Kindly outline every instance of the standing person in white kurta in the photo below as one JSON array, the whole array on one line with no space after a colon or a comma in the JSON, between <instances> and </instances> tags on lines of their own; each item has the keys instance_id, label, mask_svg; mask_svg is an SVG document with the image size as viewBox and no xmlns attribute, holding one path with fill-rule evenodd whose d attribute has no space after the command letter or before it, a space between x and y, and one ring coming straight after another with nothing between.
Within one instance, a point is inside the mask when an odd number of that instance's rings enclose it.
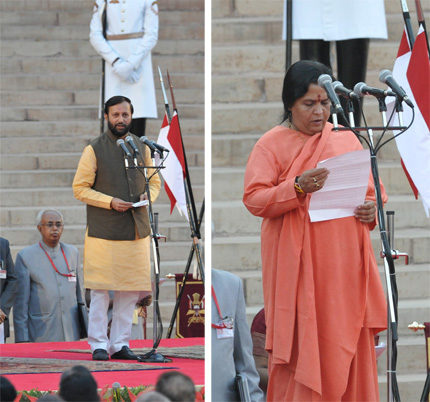
<instances>
[{"instance_id":1,"label":"standing person in white kurta","mask_svg":"<svg viewBox=\"0 0 430 402\"><path fill-rule=\"evenodd\" d=\"M332 68L332 63L330 55L330 42L336 42L337 70L337 78L347 87L352 89L357 82L365 81L366 75L369 39L387 39L387 30L383 0L356 0L352 1L338 0L293 0L292 9L292 40L300 40L300 60L316 60ZM361 121L357 103L354 103L354 115L356 126ZM286 7L284 3L284 20L283 39L286 39ZM345 99L340 99L345 108Z\"/></svg>"},{"instance_id":2,"label":"standing person in white kurta","mask_svg":"<svg viewBox=\"0 0 430 402\"><path fill-rule=\"evenodd\" d=\"M105 60L105 91L104 102L113 96L120 95L128 97L134 106L133 122L130 131L139 137L145 135L146 118L157 118L157 112L151 55L151 51L156 45L158 38L158 8L157 1L151 0L96 0L90 25L90 42L99 55ZM103 14L106 10L106 39L103 35Z\"/></svg>"}]
</instances>

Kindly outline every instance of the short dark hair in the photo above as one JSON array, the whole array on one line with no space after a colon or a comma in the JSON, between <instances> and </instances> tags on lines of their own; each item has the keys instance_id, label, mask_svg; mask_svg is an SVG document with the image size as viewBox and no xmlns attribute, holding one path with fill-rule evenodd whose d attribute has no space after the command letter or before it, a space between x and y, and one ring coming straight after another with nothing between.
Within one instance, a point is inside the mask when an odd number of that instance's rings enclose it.
<instances>
[{"instance_id":1,"label":"short dark hair","mask_svg":"<svg viewBox=\"0 0 430 402\"><path fill-rule=\"evenodd\" d=\"M107 114L108 114L109 108L112 106L125 102L129 103L131 111L131 115L132 114L134 113L134 109L130 99L124 96L113 96L105 102L104 107L104 113Z\"/></svg>"},{"instance_id":2,"label":"short dark hair","mask_svg":"<svg viewBox=\"0 0 430 402\"><path fill-rule=\"evenodd\" d=\"M157 381L155 389L159 392L164 395L168 398L173 402L194 402L196 393L195 392L195 386L191 378L177 371L170 371L172 372L167 372L160 375Z\"/></svg>"},{"instance_id":3,"label":"short dark hair","mask_svg":"<svg viewBox=\"0 0 430 402\"><path fill-rule=\"evenodd\" d=\"M59 396L66 401L99 402L100 400L97 391L97 384L91 373L85 366L77 365L66 371L61 375L59 390Z\"/></svg>"},{"instance_id":4,"label":"short dark hair","mask_svg":"<svg viewBox=\"0 0 430 402\"><path fill-rule=\"evenodd\" d=\"M17 392L14 386L6 377L2 376L0 376L0 401L9 402L13 402L17 396Z\"/></svg>"},{"instance_id":5,"label":"short dark hair","mask_svg":"<svg viewBox=\"0 0 430 402\"><path fill-rule=\"evenodd\" d=\"M318 77L322 74L329 74L333 80L331 68L317 61L309 60L301 60L291 65L284 78L282 94L282 98L284 109L283 121L289 119L291 113L289 109L292 107L296 100L304 96L308 90L310 84L318 84Z\"/></svg>"}]
</instances>

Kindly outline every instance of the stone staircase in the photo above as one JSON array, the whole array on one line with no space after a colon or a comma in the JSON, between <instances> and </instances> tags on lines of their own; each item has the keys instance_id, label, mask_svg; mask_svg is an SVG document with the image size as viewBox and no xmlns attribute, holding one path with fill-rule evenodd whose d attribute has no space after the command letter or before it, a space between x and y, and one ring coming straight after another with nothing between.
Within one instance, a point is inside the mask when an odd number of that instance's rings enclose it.
<instances>
[{"instance_id":1,"label":"stone staircase","mask_svg":"<svg viewBox=\"0 0 430 402\"><path fill-rule=\"evenodd\" d=\"M212 267L230 270L243 278L249 324L263 304L261 280L260 241L259 235L261 220L251 215L242 204L243 178L247 158L254 144L262 134L281 121L283 111L281 97L285 58L285 42L281 40L283 0L254 1L244 0L212 0L212 209L212 218L215 228L212 244ZM399 293L399 326L398 379L402 400L412 401L419 400L425 380L425 354L424 337L422 333L414 334L406 326L414 320L421 322L430 320L430 222L425 216L421 202L414 199L399 162L399 155L393 142L379 156L380 174L390 199L385 210L395 210L395 248L409 253L411 265L405 266L401 259L396 265ZM372 86L381 87L378 78L379 71L385 68L392 69L403 27L400 4L397 0L385 0L389 37L387 41L371 40L366 83ZM370 124L381 124L376 102L371 99L365 99L365 115ZM379 362L381 400L386 399L385 352ZM379 234L377 230L372 234L374 250L380 263L379 253L380 247ZM414 3L409 0L412 19L415 33L417 28ZM298 41L293 46L293 62L298 60ZM430 8L428 3L422 2L428 19ZM385 341L385 336L381 333L381 340ZM381 279L383 274L381 263Z\"/></svg>"},{"instance_id":2,"label":"stone staircase","mask_svg":"<svg viewBox=\"0 0 430 402\"><path fill-rule=\"evenodd\" d=\"M1 176L0 215L1 235L10 241L13 259L20 249L37 241L39 237L35 223L37 212L45 208L57 208L65 215L65 227L62 241L76 245L82 254L86 219L85 206L73 198L71 185L82 150L99 132L98 112L101 60L90 45L88 38L93 5L93 0L17 0L0 3L1 43L0 59L1 119ZM204 196L204 104L204 0L169 0L160 2L159 42L153 51L153 57L159 118L147 122L148 137L156 140L164 112L164 105L156 66L160 66L164 75L168 69L175 88L175 97L178 107L197 208L199 209ZM191 244L188 223L175 211L171 216L168 198L163 190L153 210L159 213L160 233L168 236L168 241L160 244L161 262L161 274L184 272ZM175 300L174 282L168 281L161 287L162 315L165 326L169 323ZM152 317L148 318L148 330L152 325Z\"/></svg>"}]
</instances>

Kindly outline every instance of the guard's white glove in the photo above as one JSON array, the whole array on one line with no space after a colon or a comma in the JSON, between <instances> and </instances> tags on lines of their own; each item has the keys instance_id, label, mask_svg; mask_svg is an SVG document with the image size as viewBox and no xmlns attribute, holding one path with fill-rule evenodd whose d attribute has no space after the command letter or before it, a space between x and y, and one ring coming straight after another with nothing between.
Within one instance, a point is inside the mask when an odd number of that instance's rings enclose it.
<instances>
[{"instance_id":1,"label":"guard's white glove","mask_svg":"<svg viewBox=\"0 0 430 402\"><path fill-rule=\"evenodd\" d=\"M130 78L134 70L132 64L129 62L121 59L114 63L113 68L114 73L118 75L123 81L129 81ZM130 81L133 82L137 82L135 81Z\"/></svg>"},{"instance_id":2,"label":"guard's white glove","mask_svg":"<svg viewBox=\"0 0 430 402\"><path fill-rule=\"evenodd\" d=\"M137 71L133 70L131 74L128 78L127 81L131 83L137 83L135 82L139 81L141 74L140 75Z\"/></svg>"}]
</instances>

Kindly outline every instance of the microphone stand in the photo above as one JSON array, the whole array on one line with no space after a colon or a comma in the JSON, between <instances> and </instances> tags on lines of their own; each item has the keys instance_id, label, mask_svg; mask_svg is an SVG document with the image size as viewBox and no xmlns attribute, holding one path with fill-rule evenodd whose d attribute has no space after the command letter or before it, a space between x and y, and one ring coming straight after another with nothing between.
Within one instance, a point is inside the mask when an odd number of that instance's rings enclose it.
<instances>
[{"instance_id":1,"label":"microphone stand","mask_svg":"<svg viewBox=\"0 0 430 402\"><path fill-rule=\"evenodd\" d=\"M159 306L159 293L160 271L160 257L158 239L165 239L165 236L158 235L158 214L153 214L149 183L152 176L157 173L157 171L150 177L148 177L147 166L142 167L145 180L145 191L147 195L148 203L148 212L151 229L151 240L153 252L155 285L155 294L153 300L153 346L151 351L145 354L139 356L141 362L148 362L167 363L172 361L156 351L162 338L163 326ZM155 168L154 151L151 150L151 158L154 165L149 168L158 169Z\"/></svg>"},{"instance_id":2,"label":"microphone stand","mask_svg":"<svg viewBox=\"0 0 430 402\"><path fill-rule=\"evenodd\" d=\"M151 241L153 252L154 267L155 287L155 293L153 299L153 346L150 352L139 356L138 362L145 362L168 363L172 361L156 351L161 340L163 328L159 306L159 290L160 268L160 258L158 240L163 238L165 241L165 236L158 234L158 215L153 212L150 190L150 180L152 176L158 173L162 166L156 167L154 159L154 151L150 150L151 152L152 166L139 166L135 162L133 166L126 167L126 169L138 169L139 172L143 174L145 181L145 192L147 196L148 204L148 213L151 231ZM155 171L149 178L147 169L154 169ZM136 161L136 153L134 152L133 160ZM123 156L128 160L128 155Z\"/></svg>"},{"instance_id":3,"label":"microphone stand","mask_svg":"<svg viewBox=\"0 0 430 402\"><path fill-rule=\"evenodd\" d=\"M378 166L376 157L378 152L385 144L404 132L411 126L415 115L408 127L401 126L397 127L391 127L387 126L379 127L368 127L365 122L365 127L350 127L338 128L337 131L352 131L359 138L363 139L369 147L372 177L374 182L378 222L382 247L381 256L384 260L384 265L387 288L388 319L387 332L387 398L389 402L394 401L400 402L400 398L396 376L398 328L398 315L397 311L398 297L397 287L395 273L394 259L398 259L401 256L405 256L408 264L407 254L392 249L393 239L393 233L391 236L391 245L389 240L385 224L384 213L379 176ZM391 130L404 130L381 144L380 143L383 136L388 129ZM381 137L375 147L373 141L373 130L382 130ZM361 134L360 131L367 131L368 138ZM362 111L362 106L360 101L359 106Z\"/></svg>"}]
</instances>

